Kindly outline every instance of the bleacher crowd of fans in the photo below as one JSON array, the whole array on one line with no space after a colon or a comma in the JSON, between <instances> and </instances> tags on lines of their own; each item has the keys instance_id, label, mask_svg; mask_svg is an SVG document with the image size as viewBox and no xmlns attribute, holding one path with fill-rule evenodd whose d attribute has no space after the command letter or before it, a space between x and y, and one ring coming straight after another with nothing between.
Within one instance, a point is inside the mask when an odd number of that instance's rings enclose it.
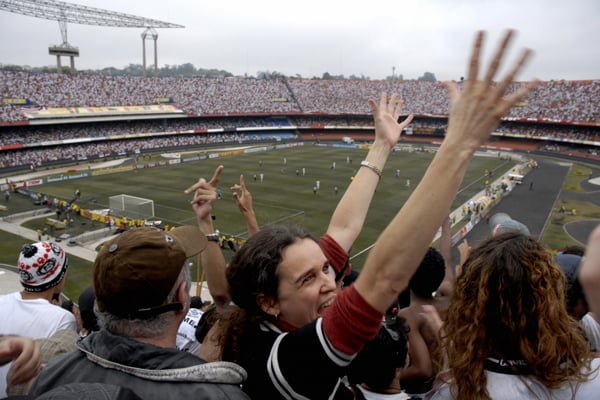
<instances>
[{"instance_id":1,"label":"bleacher crowd of fans","mask_svg":"<svg viewBox=\"0 0 600 400\"><path fill-rule=\"evenodd\" d=\"M295 78L270 80L238 77L217 79L178 77L168 77L162 78L148 77L48 74L21 72L2 70L0 74L0 91L5 99L28 99L36 105L42 107L99 107L155 104L157 99L171 98L176 105L188 114L273 113L369 114L367 101L383 91L399 94L405 101L405 113L446 115L448 107L448 97L438 82L410 80L324 80ZM600 120L600 112L597 107L600 100L600 80L582 81L561 81L544 81L506 116L513 118L530 118L559 121L596 122ZM25 119L18 107L4 104L0 109L0 121L13 122ZM515 83L507 91L512 92L520 87L521 83Z\"/></svg>"},{"instance_id":2,"label":"bleacher crowd of fans","mask_svg":"<svg viewBox=\"0 0 600 400\"><path fill-rule=\"evenodd\" d=\"M383 92L396 93L405 101L404 112L416 116L411 128L417 133L443 132L447 125L448 96L439 83L430 81L358 80L327 80L292 78L271 79L239 78L137 77L125 76L110 77L97 75L36 73L2 70L0 74L0 90L3 100L0 106L0 149L0 166L5 167L18 167L63 160L86 160L124 154L132 154L162 148L273 139L279 136L258 131L254 134L232 133L238 127L290 127L304 129L327 126L372 128L372 122L369 117L368 100ZM496 131L499 136L537 140L541 149L565 150L560 145L599 143L600 137L599 120L600 80L586 81L544 81L524 99L511 109ZM21 125L28 120L23 111L76 107L109 107L157 104L166 100L185 113L179 118L168 118L122 121L87 123ZM521 83L513 83L508 92L517 90ZM142 135L144 139L135 138L127 135ZM224 131L205 134L212 129Z\"/></svg>"}]
</instances>

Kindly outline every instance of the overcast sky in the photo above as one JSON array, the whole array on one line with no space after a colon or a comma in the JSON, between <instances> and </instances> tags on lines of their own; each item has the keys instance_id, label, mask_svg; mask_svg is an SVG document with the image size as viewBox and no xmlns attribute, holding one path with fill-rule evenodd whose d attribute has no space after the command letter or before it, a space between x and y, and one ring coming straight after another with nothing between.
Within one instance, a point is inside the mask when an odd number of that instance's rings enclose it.
<instances>
[{"instance_id":1,"label":"overcast sky","mask_svg":"<svg viewBox=\"0 0 600 400\"><path fill-rule=\"evenodd\" d=\"M536 55L518 79L600 79L600 0L594 0L345 0L302 0L293 2L281 0L68 0L72 3L156 19L186 26L182 29L158 29L158 66L191 63L197 68L226 70L236 75L255 75L259 71L276 71L289 76L320 77L326 72L335 75L363 75L373 79L382 79L395 73L407 79L416 79L426 71L434 73L438 80L457 79L466 74L466 66L475 31L484 28L489 34L485 54L489 54L505 28L516 28L519 33L513 44L512 60L521 47L531 47ZM142 64L142 28L118 28L68 24L68 43L79 47L80 55L75 62L78 69L113 67L122 68L130 64ZM0 10L0 63L37 66L56 65L56 59L48 54L48 46L62 43L58 22L8 12ZM154 57L152 41L147 41L147 64L152 66ZM63 58L63 65L68 65L68 59Z\"/></svg>"}]
</instances>

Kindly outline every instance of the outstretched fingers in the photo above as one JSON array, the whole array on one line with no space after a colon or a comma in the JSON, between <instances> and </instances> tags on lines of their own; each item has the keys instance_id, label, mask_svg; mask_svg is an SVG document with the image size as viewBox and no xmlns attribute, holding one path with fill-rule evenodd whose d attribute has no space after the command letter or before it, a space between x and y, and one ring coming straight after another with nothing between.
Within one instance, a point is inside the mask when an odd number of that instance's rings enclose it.
<instances>
[{"instance_id":1,"label":"outstretched fingers","mask_svg":"<svg viewBox=\"0 0 600 400\"><path fill-rule=\"evenodd\" d=\"M247 189L246 190L245 180L243 175L240 175L240 184L241 190L245 192Z\"/></svg>"},{"instance_id":2,"label":"outstretched fingers","mask_svg":"<svg viewBox=\"0 0 600 400\"><path fill-rule=\"evenodd\" d=\"M401 130L402 130L411 123L415 115L411 114L409 115L408 115L406 119L400 123L400 126Z\"/></svg>"},{"instance_id":3,"label":"outstretched fingers","mask_svg":"<svg viewBox=\"0 0 600 400\"><path fill-rule=\"evenodd\" d=\"M189 194L196 191L202 187L206 185L207 181L203 178L200 178L197 182L186 189L184 190L184 194ZM223 165L219 165L216 169L211 179L208 183L208 184L213 187L217 187L216 186L220 178L221 173L224 168L224 166Z\"/></svg>"},{"instance_id":4,"label":"outstretched fingers","mask_svg":"<svg viewBox=\"0 0 600 400\"><path fill-rule=\"evenodd\" d=\"M184 194L189 194L196 191L197 190L202 186L206 184L206 180L203 178L199 178L197 182L186 189L184 190Z\"/></svg>"},{"instance_id":5,"label":"outstretched fingers","mask_svg":"<svg viewBox=\"0 0 600 400\"><path fill-rule=\"evenodd\" d=\"M467 80L465 84L465 91L469 90L478 80L480 57L483 40L485 35L485 31L478 31L476 37L475 42L470 60L469 68L468 73Z\"/></svg>"},{"instance_id":6,"label":"outstretched fingers","mask_svg":"<svg viewBox=\"0 0 600 400\"><path fill-rule=\"evenodd\" d=\"M368 103L374 116L378 115L379 111L385 109L387 102L387 94L383 91L380 96L380 98L379 103L372 99L368 99Z\"/></svg>"},{"instance_id":7,"label":"outstretched fingers","mask_svg":"<svg viewBox=\"0 0 600 400\"><path fill-rule=\"evenodd\" d=\"M394 116L396 112L398 107L396 106L400 105L400 107L403 103L403 101L398 99L397 93L393 93L389 99L389 100L385 106L388 113Z\"/></svg>"},{"instance_id":8,"label":"outstretched fingers","mask_svg":"<svg viewBox=\"0 0 600 400\"><path fill-rule=\"evenodd\" d=\"M212 186L216 187L216 186L218 182L222 171L223 171L224 167L223 165L219 165L216 169L213 175L213 176L209 182Z\"/></svg>"},{"instance_id":9,"label":"outstretched fingers","mask_svg":"<svg viewBox=\"0 0 600 400\"><path fill-rule=\"evenodd\" d=\"M215 201L217 197L217 194L214 188L215 187L205 180L206 179L201 178L196 185L192 186L195 187L193 194L193 198L191 201L192 204L196 203L199 204L206 201Z\"/></svg>"},{"instance_id":10,"label":"outstretched fingers","mask_svg":"<svg viewBox=\"0 0 600 400\"><path fill-rule=\"evenodd\" d=\"M531 57L534 52L530 49L525 49L518 61L507 76L499 84L496 89L501 97L505 93L509 86L514 80L516 76L522 69ZM520 100L528 93L532 90L539 84L539 80L535 80L528 83L515 92L505 97L502 110L500 110L503 114L507 112L509 108L513 106L516 102Z\"/></svg>"},{"instance_id":11,"label":"outstretched fingers","mask_svg":"<svg viewBox=\"0 0 600 400\"><path fill-rule=\"evenodd\" d=\"M380 96L379 109L382 110L386 110L386 109L388 103L387 96L387 92L383 91Z\"/></svg>"},{"instance_id":12,"label":"outstretched fingers","mask_svg":"<svg viewBox=\"0 0 600 400\"><path fill-rule=\"evenodd\" d=\"M487 86L491 85L496 74L498 70L507 48L515 32L514 30L508 30L505 35L493 58L484 80Z\"/></svg>"},{"instance_id":13,"label":"outstretched fingers","mask_svg":"<svg viewBox=\"0 0 600 400\"><path fill-rule=\"evenodd\" d=\"M386 113L392 116L393 119L397 121L401 114L404 103L404 100L398 98L398 95L395 93L388 98L387 92L382 92L380 96L379 104L372 99L369 99L368 102L371 108L373 115L378 116L378 115L382 116Z\"/></svg>"},{"instance_id":14,"label":"outstretched fingers","mask_svg":"<svg viewBox=\"0 0 600 400\"><path fill-rule=\"evenodd\" d=\"M460 95L460 91L457 84L455 82L451 81L445 81L441 84L443 88L445 88L448 94L449 98L450 105L454 104L458 99Z\"/></svg>"}]
</instances>

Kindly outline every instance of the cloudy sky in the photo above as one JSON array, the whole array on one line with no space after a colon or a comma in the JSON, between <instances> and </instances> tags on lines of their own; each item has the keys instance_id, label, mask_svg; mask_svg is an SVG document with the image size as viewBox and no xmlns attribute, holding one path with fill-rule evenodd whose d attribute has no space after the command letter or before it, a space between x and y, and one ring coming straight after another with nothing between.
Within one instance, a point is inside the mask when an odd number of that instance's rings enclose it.
<instances>
[{"instance_id":1,"label":"cloudy sky","mask_svg":"<svg viewBox=\"0 0 600 400\"><path fill-rule=\"evenodd\" d=\"M529 47L535 50L535 56L519 78L523 80L539 79L600 79L600 0L418 0L305 0L293 2L278 0L68 0L72 3L151 18L183 25L183 29L158 29L158 66L192 63L195 67L221 69L237 75L255 75L259 71L276 71L290 76L319 77L327 72L333 75L354 75L382 79L395 73L407 79L416 79L426 71L434 73L438 80L457 79L466 74L466 64L475 31L483 29L489 32L485 55L489 53L505 28L516 28L519 33L513 44L513 60L521 47ZM76 59L76 67L82 69L113 66L121 68L130 64L142 64L142 28L117 28L68 24L68 42L80 49L80 57ZM55 58L48 55L48 46L62 43L58 22L0 11L0 63L37 66L55 65ZM147 64L153 64L153 44L147 41ZM63 66L69 61L63 57Z\"/></svg>"}]
</instances>

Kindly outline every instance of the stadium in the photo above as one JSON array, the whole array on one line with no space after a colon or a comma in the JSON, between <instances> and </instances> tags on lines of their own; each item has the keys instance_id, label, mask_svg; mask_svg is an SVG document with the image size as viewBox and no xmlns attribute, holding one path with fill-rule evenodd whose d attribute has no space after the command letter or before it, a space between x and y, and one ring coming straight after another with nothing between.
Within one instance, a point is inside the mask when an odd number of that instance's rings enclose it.
<instances>
[{"instance_id":1,"label":"stadium","mask_svg":"<svg viewBox=\"0 0 600 400\"><path fill-rule=\"evenodd\" d=\"M346 81L322 82L283 79L275 81L235 78L219 81L189 78L175 84L164 78L115 78L0 71L0 88L11 97L0 106L2 122L0 127L3 193L8 192L1 215L2 263L14 272L16 256L23 244L42 237L61 242L71 259L64 294L73 299L91 282L91 264L100 245L122 230L149 223L165 228L195 223L193 213L183 190L201 177L210 178L217 165L226 166L220 180L223 196L215 206L215 224L222 233L221 242L226 258L247 236L242 218L228 190L243 174L253 197L260 226L283 222L303 225L318 235L322 234L341 194L345 190L374 137L372 117L366 106L368 98L377 98L379 90L389 90L407 98L406 112L416 116L389 158L363 230L352 251L352 265L359 269L378 235L415 187L442 140L448 119L442 110L448 106L445 94L436 84L425 82ZM546 107L550 102L536 100L535 93L526 100L529 105L513 109L510 119L502 122L490 141L472 161L451 211L454 245L466 238L472 244L490 233L484 217L488 213L505 212L528 226L532 233L557 250L570 244L582 244L600 219L600 206L597 182L600 176L598 114L571 114L557 122L564 110ZM582 99L579 110L598 101L600 82L543 83L540 89L560 98L565 86L577 93L596 93L593 99L571 94L572 98ZM2 278L3 291L18 288L18 277L9 285L6 272ZM194 281L203 281L197 259L191 265ZM193 99L179 88L202 87ZM210 299L206 286L196 285L194 293ZM430 99L438 99L438 108L430 108ZM552 119L533 119L530 115L546 115ZM168 107L154 100L169 98ZM136 98L126 95L138 87ZM222 97L214 97L215 92L228 93ZM320 181L320 189L314 192L315 182ZM111 86L111 93L100 89Z\"/></svg>"},{"instance_id":2,"label":"stadium","mask_svg":"<svg viewBox=\"0 0 600 400\"><path fill-rule=\"evenodd\" d=\"M320 233L335 204L334 186L342 193L373 136L373 126L367 101L385 90L406 99L405 111L415 116L397 147L381 186L389 180L402 187L409 178L414 188L437 145L443 140L449 99L437 82L413 81L321 81L285 78L270 80L238 78L215 79L197 78L120 77L32 73L1 70L0 85L3 94L0 155L3 165L1 190L14 192L3 216L7 220L18 197L26 198L35 213L43 208L54 216L57 206L63 210L75 208L71 215L87 215L90 222L68 224L86 228L106 224L107 218L94 214L94 210L117 219L128 215L110 204L111 195L153 200L153 211L130 214L128 224L136 219L160 221L163 226L189 223L193 213L176 199L182 190L201 176L210 177L217 164L225 164L224 190L235 184L243 173L257 202L260 223L267 225L280 221L299 222ZM539 194L545 182L556 182L555 192L544 195L552 204L533 231L543 239L545 228L559 225L547 223L553 210L561 207L557 196L563 189L558 175L531 177L544 172L546 164L568 166L569 173L589 183L598 175L600 136L598 108L594 109L600 90L600 81L544 82L517 107L512 109L481 153L488 156L477 158L496 163L473 166L471 181L463 183L473 197L498 177L523 163L524 182L497 208L514 198L535 178L535 189L525 195ZM369 247L392 214L396 210L383 204L373 208L373 223L367 223L364 241L357 243L357 254ZM245 239L239 214L230 200L216 216L221 231L238 240ZM28 225L60 237L79 236L82 232L69 233L62 214L53 226L46 215ZM511 213L516 218L531 204L539 204L540 199L523 198ZM462 218L456 218L457 241L470 232ZM587 206L564 206L581 212L568 218L580 219ZM311 191L316 180L324 182L318 196ZM314 209L324 209L316 218L318 223L309 222ZM527 165L532 158L545 167L532 169ZM263 185L254 184L261 171L267 176ZM597 218L598 204L591 203L590 217ZM557 239L571 245L573 240L568 236ZM578 183L569 183L568 188L579 192ZM296 176L301 169L308 169L308 176ZM457 198L456 209L469 199ZM14 255L19 245L2 253ZM354 139L354 143L343 143L343 137ZM299 204L291 199L303 196ZM579 100L574 106L567 98ZM81 197L73 198L76 189ZM487 177L487 171L498 172Z\"/></svg>"},{"instance_id":3,"label":"stadium","mask_svg":"<svg viewBox=\"0 0 600 400\"><path fill-rule=\"evenodd\" d=\"M55 371L69 384L87 373L94 380L102 370L108 388L145 390L148 396L197 384L228 384L232 390L269 397L324 387L337 380L332 393L346 392L341 377L351 380L352 371L373 341L366 335L381 331L403 346L402 356L390 366L392 385L379 393L410 393L410 379L398 374L421 363L420 353L431 363L421 393L429 392L435 375L434 354L421 329L432 328L431 338L443 345L454 334L452 323L468 331L501 319L492 336L515 323L519 332L504 335L519 342L539 330L537 314L573 330L571 337L546 326L549 335L578 344L587 358L592 343L566 312L572 302L558 285L569 273L559 273L554 255L569 247L581 250L600 221L600 80L541 81L506 114L483 145L502 108L503 86L489 80L473 83L480 57L477 39L467 82L455 82L462 94L433 80L308 79L277 74L261 76L147 76L144 46L144 72L138 76L75 71L76 48L67 46L65 25L63 46L49 48L57 58L57 70L41 71L15 66L0 68L0 187L5 201L0 202L0 293L8 309L2 334L21 323L15 303L45 299L35 322L56 321L50 299L71 319L79 317L75 338L60 339L82 351L60 350L71 367L76 359L81 368L46 368L29 393L43 393L59 385ZM245 180L260 229L280 224L303 226L317 238L325 233L334 214L338 231L349 236L355 226L339 225L341 214L352 223L347 200L343 214L335 208L349 186L358 205L369 191L375 191L364 225L348 253L325 243L334 233L318 242L285 231L264 229L247 242L250 229L233 194ZM422 297L434 299L428 312L412 286L421 246L424 250L446 209L449 217L433 238L431 247L452 248L451 260L439 253L442 285L429 271L419 279L437 284ZM495 372L530 380L539 377L528 368L541 356L518 348L517 357L481 358L506 367ZM302 363L312 364L320 357L335 370L324 385L293 382ZM94 269L95 285L88 314L101 322L88 330L73 302L91 283ZM506 234L487 241L502 214L525 235ZM204 188L186 188L213 178L218 200L195 205ZM214 242L203 252L202 236L174 228L198 224L217 233L205 236ZM216 333L207 332L212 321L199 319L210 304L217 315L226 309ZM491 276L488 288L465 285L480 270ZM219 381L227 365L241 369L240 380ZM524 257L519 244L497 250L511 239L536 244ZM379 115L373 102L383 93L396 94L405 102L381 100ZM498 313L479 299L506 296ZM531 292L546 293L521 310L519 302ZM211 297L201 261L213 265ZM264 355L276 367L257 379ZM214 368L216 360L225 361L209 380L198 367ZM505 88L509 95L531 85L523 80ZM220 335L240 341L229 355ZM424 346L409 354L409 332ZM396 143L399 108L400 120L411 119ZM350 271L361 272L356 285L343 282ZM229 282L223 282L222 269L221 252L225 257ZM196 218L199 209L212 205L212 213ZM496 69L502 50L494 56L488 75ZM71 68L61 66L60 56L71 56ZM180 342L181 336L199 345L193 349ZM378 151L385 165L369 162ZM464 249L482 242L491 249ZM266 335L265 352L255 359ZM443 297L447 308L432 304ZM184 375L189 362L192 384ZM363 348L346 347L353 340ZM25 245L44 240L53 244ZM375 389L363 380L361 388ZM537 337L532 347L543 347ZM377 141L373 113L377 116ZM382 364L383 352L374 361ZM435 315L439 321L423 321Z\"/></svg>"}]
</instances>

